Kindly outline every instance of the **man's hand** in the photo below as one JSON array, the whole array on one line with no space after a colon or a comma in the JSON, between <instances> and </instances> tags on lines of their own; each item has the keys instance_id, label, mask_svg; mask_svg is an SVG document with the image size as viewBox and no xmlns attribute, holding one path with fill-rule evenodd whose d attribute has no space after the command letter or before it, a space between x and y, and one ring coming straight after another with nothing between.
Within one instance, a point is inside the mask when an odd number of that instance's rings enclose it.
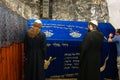
<instances>
[{"instance_id":1,"label":"man's hand","mask_svg":"<svg viewBox=\"0 0 120 80\"><path fill-rule=\"evenodd\" d=\"M108 42L112 42L112 40L113 34L111 32L109 35Z\"/></svg>"},{"instance_id":2,"label":"man's hand","mask_svg":"<svg viewBox=\"0 0 120 80\"><path fill-rule=\"evenodd\" d=\"M110 32L109 37L112 38L113 36L112 32L111 34Z\"/></svg>"}]
</instances>

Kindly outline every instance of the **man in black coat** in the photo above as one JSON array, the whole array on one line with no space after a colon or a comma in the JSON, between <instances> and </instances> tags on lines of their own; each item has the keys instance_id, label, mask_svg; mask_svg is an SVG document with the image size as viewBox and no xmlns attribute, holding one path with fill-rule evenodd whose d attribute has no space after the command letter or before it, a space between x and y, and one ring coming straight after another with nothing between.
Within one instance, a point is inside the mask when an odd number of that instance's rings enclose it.
<instances>
[{"instance_id":1,"label":"man in black coat","mask_svg":"<svg viewBox=\"0 0 120 80\"><path fill-rule=\"evenodd\" d=\"M24 64L25 62L24 67L25 67L24 70L24 80L45 80L45 74L44 67L46 52L46 39L45 32L44 34L41 30L42 26L42 22L39 20L35 20L35 21L32 27L28 30L24 39L24 50L25 60Z\"/></svg>"},{"instance_id":2,"label":"man in black coat","mask_svg":"<svg viewBox=\"0 0 120 80\"><path fill-rule=\"evenodd\" d=\"M80 60L79 71L78 80L100 80L100 60L101 58L100 53L102 46L104 38L104 35L100 32L98 30L98 22L95 20L93 20L89 22L88 28L88 32L87 32L85 37L83 41L80 46Z\"/></svg>"}]
</instances>

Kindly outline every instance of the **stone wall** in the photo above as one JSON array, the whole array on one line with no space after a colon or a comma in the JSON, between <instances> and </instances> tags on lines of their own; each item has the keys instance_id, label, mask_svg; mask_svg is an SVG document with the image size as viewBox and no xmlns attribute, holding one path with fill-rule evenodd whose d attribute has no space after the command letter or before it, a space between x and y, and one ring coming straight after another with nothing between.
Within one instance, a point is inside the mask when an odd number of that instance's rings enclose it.
<instances>
[{"instance_id":1,"label":"stone wall","mask_svg":"<svg viewBox=\"0 0 120 80\"><path fill-rule=\"evenodd\" d=\"M53 12L52 10L53 14L52 15L53 19L56 19L69 20L85 21L88 21L92 19L96 19L96 20L104 22L109 21L109 16L108 11L107 4L105 0L53 0Z\"/></svg>"},{"instance_id":2,"label":"stone wall","mask_svg":"<svg viewBox=\"0 0 120 80\"><path fill-rule=\"evenodd\" d=\"M109 20L109 16L107 4L106 0L52 0L52 19L63 20L67 20L84 21L88 21L92 19L95 19L101 22L108 22ZM40 8L41 10L40 4L40 0L2 0L2 2L6 4L9 7L15 11L19 14L28 19L33 18L40 18Z\"/></svg>"},{"instance_id":3,"label":"stone wall","mask_svg":"<svg viewBox=\"0 0 120 80\"><path fill-rule=\"evenodd\" d=\"M40 8L34 3L30 3L30 1L28 5L28 2L26 5L24 1L25 0L21 1L23 0L19 1L21 0L2 0L2 2L1 0L2 4L6 5L6 6L16 12L23 17L27 19L34 18L39 18L39 12L38 8Z\"/></svg>"}]
</instances>

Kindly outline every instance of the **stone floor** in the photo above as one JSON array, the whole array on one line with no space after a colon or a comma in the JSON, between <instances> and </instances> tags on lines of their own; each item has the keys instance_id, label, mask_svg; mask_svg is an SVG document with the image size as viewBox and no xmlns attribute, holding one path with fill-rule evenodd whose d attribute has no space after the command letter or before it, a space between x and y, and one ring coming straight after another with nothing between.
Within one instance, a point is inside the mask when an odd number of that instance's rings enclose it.
<instances>
[{"instance_id":1,"label":"stone floor","mask_svg":"<svg viewBox=\"0 0 120 80\"><path fill-rule=\"evenodd\" d=\"M63 79L59 78L55 79L57 78L51 78L53 79L45 79L48 80L78 80L75 78L70 78L66 79L62 78ZM109 79L105 78L104 80L112 80L114 79Z\"/></svg>"},{"instance_id":2,"label":"stone floor","mask_svg":"<svg viewBox=\"0 0 120 80\"><path fill-rule=\"evenodd\" d=\"M56 78L58 79L54 78L53 78L51 79L45 79L48 80L78 80L75 78L67 78L69 79L64 78L60 79L62 78Z\"/></svg>"}]
</instances>

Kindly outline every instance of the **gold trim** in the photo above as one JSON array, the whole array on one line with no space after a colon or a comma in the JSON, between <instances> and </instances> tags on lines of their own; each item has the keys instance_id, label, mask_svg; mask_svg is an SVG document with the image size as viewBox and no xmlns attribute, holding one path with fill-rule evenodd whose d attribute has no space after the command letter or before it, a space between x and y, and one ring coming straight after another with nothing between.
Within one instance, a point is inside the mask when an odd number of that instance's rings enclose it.
<instances>
[{"instance_id":1,"label":"gold trim","mask_svg":"<svg viewBox=\"0 0 120 80\"><path fill-rule=\"evenodd\" d=\"M100 67L100 72L103 72L105 70L107 62L109 58L109 54L106 58L102 67Z\"/></svg>"}]
</instances>

